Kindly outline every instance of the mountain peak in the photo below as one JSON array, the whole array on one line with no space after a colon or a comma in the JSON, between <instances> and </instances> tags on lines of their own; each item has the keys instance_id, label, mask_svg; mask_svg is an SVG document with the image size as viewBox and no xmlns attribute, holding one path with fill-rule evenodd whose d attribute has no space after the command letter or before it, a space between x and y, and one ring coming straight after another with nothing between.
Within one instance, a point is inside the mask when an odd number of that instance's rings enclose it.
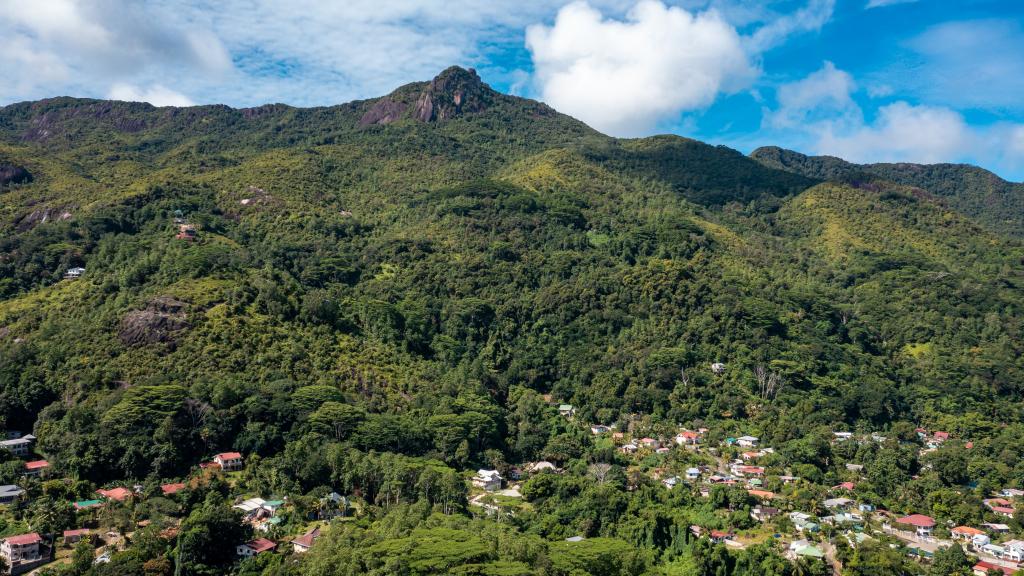
<instances>
[{"instance_id":1,"label":"mountain peak","mask_svg":"<svg viewBox=\"0 0 1024 576\"><path fill-rule=\"evenodd\" d=\"M364 126L379 124L388 124L407 117L423 122L443 121L463 115L483 112L492 105L497 93L482 81L475 69L453 66L444 70L428 83L416 83L401 87L385 97L378 99L360 120L359 125Z\"/></svg>"}]
</instances>

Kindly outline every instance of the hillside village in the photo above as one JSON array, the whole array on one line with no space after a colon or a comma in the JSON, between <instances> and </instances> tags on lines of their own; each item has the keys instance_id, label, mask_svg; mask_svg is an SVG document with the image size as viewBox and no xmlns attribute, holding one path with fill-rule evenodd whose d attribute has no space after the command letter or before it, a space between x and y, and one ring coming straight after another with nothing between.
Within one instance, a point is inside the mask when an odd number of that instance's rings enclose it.
<instances>
[{"instance_id":1,"label":"hillside village","mask_svg":"<svg viewBox=\"0 0 1024 576\"><path fill-rule=\"evenodd\" d=\"M951 520L909 510L887 510L877 506L872 497L857 490L867 473L864 465L846 462L838 473L839 482L828 486L816 484L780 465L776 450L751 434L723 437L726 431L679 426L674 435L644 433L639 420L630 420L622 431L617 425L580 423L573 405L551 403L549 409L569 426L593 437L594 449L613 448L626 479L627 492L650 486L673 493L685 492L716 505L712 523L688 527L693 537L738 550L767 541L775 543L791 561L820 562L838 574L842 569L838 548L854 550L869 540L884 544L922 564L930 563L938 551L956 546L972 557L974 575L1014 574L1024 562L1024 531L1017 510L1024 505L1024 488L1006 487L987 495L977 513L986 521L960 526ZM315 547L322 533L335 523L355 521L369 504L355 495L252 494L239 489L260 463L250 464L241 452L221 452L198 464L190 476L156 484L127 483L92 489L87 484L62 477L59 469L34 450L34 436L11 431L0 444L18 468L18 484L0 486L0 512L6 536L0 539L0 555L15 576L41 568L79 560L86 552L95 564L108 563L140 538L177 539L189 495L219 484L230 495L232 512L245 539L234 544L234 554L240 563L264 554L301 555ZM470 511L497 522L528 508L532 484L546 476L574 473L544 460L464 473L465 491ZM962 442L949 433L918 428L914 431L919 457L940 450L946 442ZM839 448L884 443L890 439L878 433L834 430L831 442ZM36 524L37 517L27 512L39 500L64 509L56 523ZM592 464L582 472L602 483L612 471L612 464ZM584 542L585 536L573 536L567 542ZM67 502L55 499L60 494L69 496Z\"/></svg>"}]
</instances>

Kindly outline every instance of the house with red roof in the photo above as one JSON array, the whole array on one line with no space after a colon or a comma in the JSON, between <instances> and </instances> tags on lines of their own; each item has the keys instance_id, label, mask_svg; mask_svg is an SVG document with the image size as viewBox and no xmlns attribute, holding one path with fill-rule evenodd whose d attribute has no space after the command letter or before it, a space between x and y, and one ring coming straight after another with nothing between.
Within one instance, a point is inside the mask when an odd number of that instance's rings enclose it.
<instances>
[{"instance_id":1,"label":"house with red roof","mask_svg":"<svg viewBox=\"0 0 1024 576\"><path fill-rule=\"evenodd\" d=\"M990 499L983 500L984 505L990 509L993 512L1007 518L1011 518L1014 516L1015 510L1011 501L1003 498L994 498Z\"/></svg>"},{"instance_id":2,"label":"house with red roof","mask_svg":"<svg viewBox=\"0 0 1024 576\"><path fill-rule=\"evenodd\" d=\"M34 461L26 462L23 475L29 477L39 477L44 471L48 470L50 465L48 461L44 460L36 460Z\"/></svg>"},{"instance_id":3,"label":"house with red roof","mask_svg":"<svg viewBox=\"0 0 1024 576\"><path fill-rule=\"evenodd\" d=\"M1013 574L1018 570L1012 568L991 563L986 561L981 561L973 566L973 573L977 576L987 576L990 570L1000 571L1007 576Z\"/></svg>"},{"instance_id":4,"label":"house with red roof","mask_svg":"<svg viewBox=\"0 0 1024 576\"><path fill-rule=\"evenodd\" d=\"M40 544L44 541L38 533L30 533L21 535L11 536L0 541L0 554L7 562L8 566L12 568L12 572L21 564L37 561L41 558L40 551Z\"/></svg>"},{"instance_id":5,"label":"house with red roof","mask_svg":"<svg viewBox=\"0 0 1024 576\"><path fill-rule=\"evenodd\" d=\"M276 547L276 543L265 538L259 538L236 546L236 552L239 557L249 557L257 555L264 552L273 551Z\"/></svg>"},{"instance_id":6,"label":"house with red roof","mask_svg":"<svg viewBox=\"0 0 1024 576\"><path fill-rule=\"evenodd\" d=\"M63 532L63 541L65 545L69 545L77 543L90 534L92 530L85 528L65 530Z\"/></svg>"},{"instance_id":7,"label":"house with red roof","mask_svg":"<svg viewBox=\"0 0 1024 576\"><path fill-rule=\"evenodd\" d=\"M213 457L213 462L226 472L240 470L244 464L242 455L237 452L228 452L218 454Z\"/></svg>"},{"instance_id":8,"label":"house with red roof","mask_svg":"<svg viewBox=\"0 0 1024 576\"><path fill-rule=\"evenodd\" d=\"M721 543L729 539L733 536L730 532L717 530L711 530L710 535L711 541L715 543Z\"/></svg>"},{"instance_id":9,"label":"house with red roof","mask_svg":"<svg viewBox=\"0 0 1024 576\"><path fill-rule=\"evenodd\" d=\"M112 500L120 502L124 501L133 496L133 492L123 487L119 487L111 489L100 489L95 492L108 500Z\"/></svg>"},{"instance_id":10,"label":"house with red roof","mask_svg":"<svg viewBox=\"0 0 1024 576\"><path fill-rule=\"evenodd\" d=\"M853 491L855 488L855 484L852 482L846 481L832 487L832 490L840 490Z\"/></svg>"},{"instance_id":11,"label":"house with red roof","mask_svg":"<svg viewBox=\"0 0 1024 576\"><path fill-rule=\"evenodd\" d=\"M925 537L930 536L936 523L934 519L928 516L920 514L912 514L895 520L896 523L907 527L912 527L916 532L918 536Z\"/></svg>"},{"instance_id":12,"label":"house with red roof","mask_svg":"<svg viewBox=\"0 0 1024 576\"><path fill-rule=\"evenodd\" d=\"M319 537L321 533L319 527L315 527L302 535L292 540L293 550L296 553L303 553L308 552Z\"/></svg>"},{"instance_id":13,"label":"house with red roof","mask_svg":"<svg viewBox=\"0 0 1024 576\"><path fill-rule=\"evenodd\" d=\"M164 496L168 496L172 495L187 487L184 483L169 483L161 485L161 490Z\"/></svg>"}]
</instances>

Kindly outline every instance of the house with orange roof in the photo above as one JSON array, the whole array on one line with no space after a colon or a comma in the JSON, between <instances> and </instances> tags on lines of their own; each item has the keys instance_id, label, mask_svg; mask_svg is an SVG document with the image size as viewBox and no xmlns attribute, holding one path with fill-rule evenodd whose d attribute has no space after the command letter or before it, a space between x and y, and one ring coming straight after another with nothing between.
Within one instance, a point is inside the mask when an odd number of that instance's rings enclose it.
<instances>
[{"instance_id":1,"label":"house with orange roof","mask_svg":"<svg viewBox=\"0 0 1024 576\"><path fill-rule=\"evenodd\" d=\"M184 483L169 483L161 485L161 490L164 496L168 496L172 495L187 487Z\"/></svg>"},{"instance_id":2,"label":"house with orange roof","mask_svg":"<svg viewBox=\"0 0 1024 576\"><path fill-rule=\"evenodd\" d=\"M119 487L111 489L100 489L95 492L108 500L112 500L120 502L124 501L133 496L133 492L123 487Z\"/></svg>"},{"instance_id":3,"label":"house with orange roof","mask_svg":"<svg viewBox=\"0 0 1024 576\"><path fill-rule=\"evenodd\" d=\"M26 462L23 475L27 477L40 477L47 469L48 471L50 465L48 461L44 460L36 460L32 461Z\"/></svg>"}]
</instances>

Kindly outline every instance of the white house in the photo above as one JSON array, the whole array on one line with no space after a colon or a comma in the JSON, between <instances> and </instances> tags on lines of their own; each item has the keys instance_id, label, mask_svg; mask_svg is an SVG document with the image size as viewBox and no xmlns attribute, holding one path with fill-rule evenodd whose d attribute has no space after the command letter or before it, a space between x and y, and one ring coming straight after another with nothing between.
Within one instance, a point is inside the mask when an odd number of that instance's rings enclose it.
<instances>
[{"instance_id":1,"label":"white house","mask_svg":"<svg viewBox=\"0 0 1024 576\"><path fill-rule=\"evenodd\" d=\"M239 557L250 557L264 552L273 551L276 547L276 543L270 540L263 538L259 538L236 546L236 552Z\"/></svg>"},{"instance_id":2,"label":"white house","mask_svg":"<svg viewBox=\"0 0 1024 576\"><path fill-rule=\"evenodd\" d=\"M670 489L674 488L681 480L679 476L672 476L662 480L663 485L667 488Z\"/></svg>"},{"instance_id":3,"label":"white house","mask_svg":"<svg viewBox=\"0 0 1024 576\"><path fill-rule=\"evenodd\" d=\"M726 364L719 362L715 362L710 365L711 370L715 374L723 374L726 369Z\"/></svg>"},{"instance_id":4,"label":"white house","mask_svg":"<svg viewBox=\"0 0 1024 576\"><path fill-rule=\"evenodd\" d=\"M834 432L834 436L837 441L845 441L850 439L854 436L852 432L844 431L838 431Z\"/></svg>"},{"instance_id":5,"label":"white house","mask_svg":"<svg viewBox=\"0 0 1024 576\"><path fill-rule=\"evenodd\" d=\"M86 269L83 267L73 267L66 270L64 277L67 279L76 279L81 277L85 273Z\"/></svg>"},{"instance_id":6,"label":"white house","mask_svg":"<svg viewBox=\"0 0 1024 576\"><path fill-rule=\"evenodd\" d=\"M40 551L39 546L43 541L39 534L35 533L7 537L0 542L0 554L7 562L8 566L14 568L17 564L36 561L40 558Z\"/></svg>"},{"instance_id":7,"label":"white house","mask_svg":"<svg viewBox=\"0 0 1024 576\"><path fill-rule=\"evenodd\" d=\"M16 456L25 456L29 454L31 449L33 436L26 436L24 437L0 441L0 447L7 450Z\"/></svg>"},{"instance_id":8,"label":"white house","mask_svg":"<svg viewBox=\"0 0 1024 576\"><path fill-rule=\"evenodd\" d=\"M572 404L560 404L558 409L561 416L566 417L570 417L575 416L576 412Z\"/></svg>"},{"instance_id":9,"label":"white house","mask_svg":"<svg viewBox=\"0 0 1024 576\"><path fill-rule=\"evenodd\" d=\"M699 479L701 473L699 469L695 467L691 467L686 470L686 478L689 480L695 480Z\"/></svg>"},{"instance_id":10,"label":"white house","mask_svg":"<svg viewBox=\"0 0 1024 576\"><path fill-rule=\"evenodd\" d=\"M7 505L15 504L25 495L25 490L16 485L2 485L0 488L0 504Z\"/></svg>"},{"instance_id":11,"label":"white house","mask_svg":"<svg viewBox=\"0 0 1024 576\"><path fill-rule=\"evenodd\" d=\"M496 491L501 489L502 482L502 478L498 471L492 470L480 469L472 480L472 484L487 491Z\"/></svg>"},{"instance_id":12,"label":"white house","mask_svg":"<svg viewBox=\"0 0 1024 576\"><path fill-rule=\"evenodd\" d=\"M745 447L757 447L759 440L759 438L751 436L744 436L737 438L736 443L738 446Z\"/></svg>"},{"instance_id":13,"label":"white house","mask_svg":"<svg viewBox=\"0 0 1024 576\"><path fill-rule=\"evenodd\" d=\"M212 461L216 464L224 471L234 471L242 469L243 465L243 458L241 454L237 452L228 452L215 455Z\"/></svg>"},{"instance_id":14,"label":"white house","mask_svg":"<svg viewBox=\"0 0 1024 576\"><path fill-rule=\"evenodd\" d=\"M610 427L603 425L591 425L591 431L593 435L600 435L605 434L611 431Z\"/></svg>"}]
</instances>

